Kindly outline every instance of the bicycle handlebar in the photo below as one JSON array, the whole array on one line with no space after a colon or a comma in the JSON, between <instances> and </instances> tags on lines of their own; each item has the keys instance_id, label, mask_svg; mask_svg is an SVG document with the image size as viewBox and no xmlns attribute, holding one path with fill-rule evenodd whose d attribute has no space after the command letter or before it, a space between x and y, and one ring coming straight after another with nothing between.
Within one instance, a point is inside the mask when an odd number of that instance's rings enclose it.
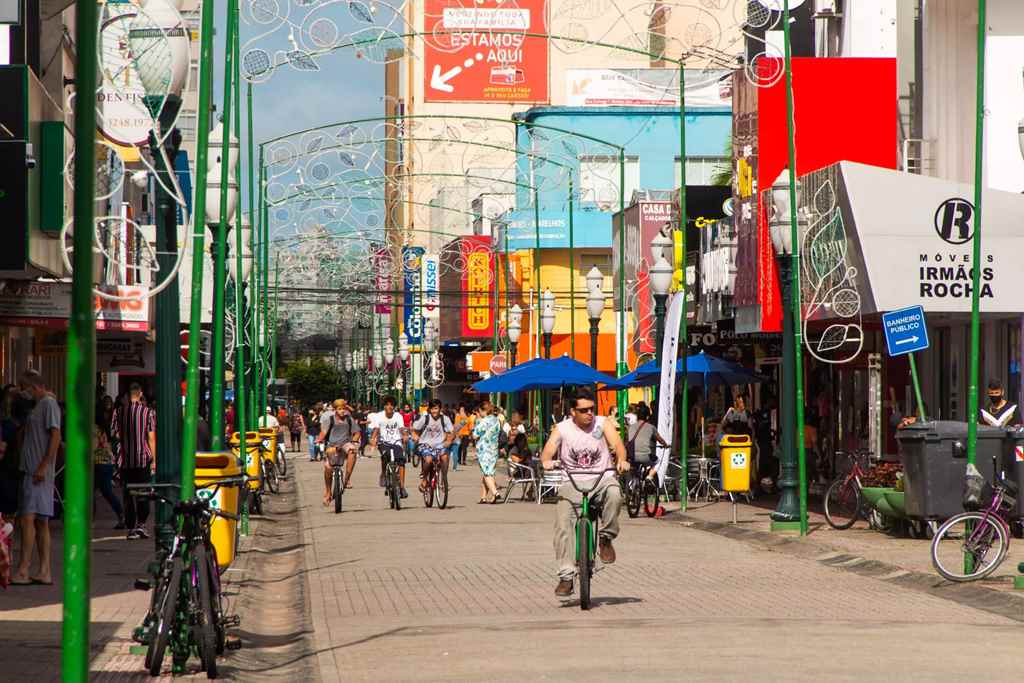
<instances>
[{"instance_id":1,"label":"bicycle handlebar","mask_svg":"<svg viewBox=\"0 0 1024 683\"><path fill-rule=\"evenodd\" d=\"M566 469L562 468L568 477L571 484L575 490L583 495L589 495L597 486L602 480L604 475L609 472L616 473L617 469L613 467L600 470L578 470L574 472ZM596 476L594 483L589 489L582 489L577 483L573 476Z\"/></svg>"}]
</instances>

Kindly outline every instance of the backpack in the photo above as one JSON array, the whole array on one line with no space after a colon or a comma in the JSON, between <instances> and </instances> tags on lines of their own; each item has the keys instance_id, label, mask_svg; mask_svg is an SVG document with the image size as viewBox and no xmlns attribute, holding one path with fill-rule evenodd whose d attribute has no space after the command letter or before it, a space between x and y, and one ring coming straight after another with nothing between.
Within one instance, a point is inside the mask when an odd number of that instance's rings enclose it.
<instances>
[{"instance_id":1,"label":"backpack","mask_svg":"<svg viewBox=\"0 0 1024 683\"><path fill-rule=\"evenodd\" d=\"M355 436L358 430L353 428L353 421L350 413L345 416L350 430L350 437ZM332 414L330 424L325 434L325 439L329 441L331 433L335 424L335 416L336 415Z\"/></svg>"}]
</instances>

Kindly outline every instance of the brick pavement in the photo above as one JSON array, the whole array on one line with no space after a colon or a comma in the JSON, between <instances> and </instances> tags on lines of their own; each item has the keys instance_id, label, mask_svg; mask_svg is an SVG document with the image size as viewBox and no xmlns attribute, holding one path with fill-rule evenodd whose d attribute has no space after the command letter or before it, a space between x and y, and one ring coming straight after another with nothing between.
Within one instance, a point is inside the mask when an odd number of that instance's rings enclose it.
<instances>
[{"instance_id":1,"label":"brick pavement","mask_svg":"<svg viewBox=\"0 0 1024 683\"><path fill-rule=\"evenodd\" d=\"M408 498L409 508L392 512L376 483L378 461L363 459L359 464L341 516L321 508L320 465L301 461L297 466L310 606L322 680L600 680L655 676L716 680L860 680L866 671L881 670L902 680L948 680L957 672L1008 681L1006 662L1017 660L1018 624L1006 618L887 582L659 520L624 520L617 563L600 571L594 579L595 608L587 613L553 595L555 580L551 543L553 506L522 503L494 506L475 505L479 475L473 467L452 474L452 510L425 509L418 495ZM972 642L986 642L984 657L965 652L960 645L969 629Z\"/></svg>"}]
</instances>

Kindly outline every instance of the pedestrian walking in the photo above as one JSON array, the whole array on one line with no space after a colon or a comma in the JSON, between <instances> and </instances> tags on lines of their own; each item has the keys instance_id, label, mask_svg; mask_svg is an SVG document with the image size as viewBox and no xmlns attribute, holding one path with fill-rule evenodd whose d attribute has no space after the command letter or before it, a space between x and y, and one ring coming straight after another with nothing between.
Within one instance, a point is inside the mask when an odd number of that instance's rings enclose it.
<instances>
[{"instance_id":1,"label":"pedestrian walking","mask_svg":"<svg viewBox=\"0 0 1024 683\"><path fill-rule=\"evenodd\" d=\"M113 529L125 529L122 502L113 491L113 480L115 472L114 457L106 429L100 424L94 424L93 435L94 489L98 489L118 519Z\"/></svg>"},{"instance_id":2,"label":"pedestrian walking","mask_svg":"<svg viewBox=\"0 0 1024 683\"><path fill-rule=\"evenodd\" d=\"M307 412L305 420L305 431L307 436L309 453L309 459L311 462L316 460L316 442L320 432L320 413L316 405Z\"/></svg>"},{"instance_id":3,"label":"pedestrian walking","mask_svg":"<svg viewBox=\"0 0 1024 683\"><path fill-rule=\"evenodd\" d=\"M128 540L150 538L145 526L149 516L150 506L148 500L141 498L132 499L128 488L129 484L149 483L155 467L156 441L156 420L155 411L144 404L141 385L132 382L127 398L116 410L113 418L111 430L117 445L116 458L123 487L124 519Z\"/></svg>"},{"instance_id":4,"label":"pedestrian walking","mask_svg":"<svg viewBox=\"0 0 1024 683\"><path fill-rule=\"evenodd\" d=\"M28 369L20 379L21 390L31 395L37 403L28 418L23 435L21 454L22 487L17 519L20 532L21 552L18 564L11 577L11 585L41 584L52 585L51 562L51 544L49 520L54 514L54 495L55 464L61 444L61 412L56 399L47 389L40 372ZM34 574L29 573L34 553L38 558L38 571Z\"/></svg>"},{"instance_id":5,"label":"pedestrian walking","mask_svg":"<svg viewBox=\"0 0 1024 683\"><path fill-rule=\"evenodd\" d=\"M477 407L477 419L472 434L476 441L477 459L482 475L480 503L498 503L498 493L494 477L496 464L498 457L498 439L502 429L497 417L494 405L489 400L485 400Z\"/></svg>"},{"instance_id":6,"label":"pedestrian walking","mask_svg":"<svg viewBox=\"0 0 1024 683\"><path fill-rule=\"evenodd\" d=\"M299 452L301 435L304 427L304 423L301 411L298 409L294 409L290 418L290 426L291 450L295 452Z\"/></svg>"}]
</instances>

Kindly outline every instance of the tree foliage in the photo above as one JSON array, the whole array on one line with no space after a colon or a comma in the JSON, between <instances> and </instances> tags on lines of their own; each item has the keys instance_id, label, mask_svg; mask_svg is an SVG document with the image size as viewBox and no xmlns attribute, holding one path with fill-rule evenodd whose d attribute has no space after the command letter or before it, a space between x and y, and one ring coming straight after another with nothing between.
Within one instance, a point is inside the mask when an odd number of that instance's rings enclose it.
<instances>
[{"instance_id":1,"label":"tree foliage","mask_svg":"<svg viewBox=\"0 0 1024 683\"><path fill-rule=\"evenodd\" d=\"M316 401L324 401L333 400L341 396L343 392L342 381L342 373L322 358L297 359L283 367L283 376L288 382L291 396L304 404L308 404Z\"/></svg>"}]
</instances>

